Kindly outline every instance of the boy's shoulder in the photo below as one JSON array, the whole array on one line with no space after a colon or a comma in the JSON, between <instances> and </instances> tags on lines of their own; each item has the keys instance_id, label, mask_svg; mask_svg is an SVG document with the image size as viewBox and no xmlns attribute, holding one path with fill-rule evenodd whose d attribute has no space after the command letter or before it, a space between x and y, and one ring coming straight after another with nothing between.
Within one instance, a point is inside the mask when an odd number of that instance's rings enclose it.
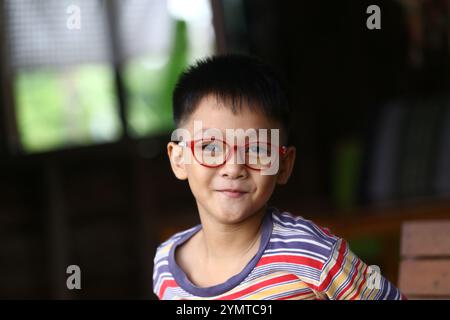
<instances>
[{"instance_id":1,"label":"boy's shoulder","mask_svg":"<svg viewBox=\"0 0 450 320\"><path fill-rule=\"evenodd\" d=\"M341 238L331 233L330 230L317 224L311 220L305 219L303 216L295 215L289 212L281 211L272 206L270 209L273 224L270 239L272 246L280 247L289 246L290 248L292 241L298 244L301 242L303 246L320 248L331 253L332 249ZM200 229L202 225L197 225L188 229L176 233L160 244L157 248L154 262L160 262L169 258L170 251L173 245L179 242L184 242L185 239L190 237Z\"/></svg>"},{"instance_id":2,"label":"boy's shoulder","mask_svg":"<svg viewBox=\"0 0 450 320\"><path fill-rule=\"evenodd\" d=\"M299 238L303 241L317 244L323 247L330 249L341 239L335 235L327 228L315 223L314 221L306 219L302 216L293 214L287 211L282 212L276 209L272 213L273 229L273 233L272 237L280 237L286 241L294 241Z\"/></svg>"},{"instance_id":3,"label":"boy's shoulder","mask_svg":"<svg viewBox=\"0 0 450 320\"><path fill-rule=\"evenodd\" d=\"M266 250L266 256L261 265L270 265L274 268L279 268L294 274L306 283L318 290L324 275L323 271L327 266L332 265L337 251L341 246L343 239L336 236L327 229L310 220L306 219L301 216L294 215L288 212L281 212L275 209L272 214L273 228L269 244Z\"/></svg>"},{"instance_id":4,"label":"boy's shoulder","mask_svg":"<svg viewBox=\"0 0 450 320\"><path fill-rule=\"evenodd\" d=\"M306 219L302 216L293 214L286 211L281 211L276 208L270 208L273 225L273 232L272 237L280 236L289 237L296 237L309 238L325 244L334 245L340 238L330 232L328 228L318 225L314 221ZM190 228L176 233L159 245L157 249L157 255L168 255L171 247L177 242L192 235L201 228L201 225L197 225Z\"/></svg>"}]
</instances>

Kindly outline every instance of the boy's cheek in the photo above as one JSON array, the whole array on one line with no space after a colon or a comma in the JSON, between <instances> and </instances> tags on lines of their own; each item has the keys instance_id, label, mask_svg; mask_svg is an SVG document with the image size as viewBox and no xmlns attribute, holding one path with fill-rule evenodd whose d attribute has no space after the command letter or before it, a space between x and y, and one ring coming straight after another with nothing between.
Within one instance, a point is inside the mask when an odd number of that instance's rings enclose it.
<instances>
[{"instance_id":1,"label":"boy's cheek","mask_svg":"<svg viewBox=\"0 0 450 320\"><path fill-rule=\"evenodd\" d=\"M277 183L277 179L276 175L269 175L263 176L265 175L259 175L259 177L255 177L254 180L257 185L260 194L268 195L270 197L274 191Z\"/></svg>"},{"instance_id":2,"label":"boy's cheek","mask_svg":"<svg viewBox=\"0 0 450 320\"><path fill-rule=\"evenodd\" d=\"M188 180L190 181L190 184L192 184L196 186L203 186L207 185L210 178L209 177L208 172L205 172L204 168L201 166L194 163L192 164L186 164L184 165Z\"/></svg>"}]
</instances>

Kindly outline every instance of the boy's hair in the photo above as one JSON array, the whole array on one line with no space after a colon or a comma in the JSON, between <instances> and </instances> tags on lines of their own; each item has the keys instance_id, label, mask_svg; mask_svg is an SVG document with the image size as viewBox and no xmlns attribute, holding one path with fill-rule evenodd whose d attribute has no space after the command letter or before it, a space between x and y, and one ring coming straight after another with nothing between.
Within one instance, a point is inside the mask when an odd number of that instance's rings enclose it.
<instances>
[{"instance_id":1,"label":"boy's hair","mask_svg":"<svg viewBox=\"0 0 450 320\"><path fill-rule=\"evenodd\" d=\"M224 102L230 102L233 114L238 112L242 105L242 100L246 100L250 108L258 108L268 117L281 123L288 138L290 134L290 125L291 111L284 83L279 75L267 64L254 57L243 55L230 54L209 57L198 61L181 74L173 92L173 116L175 124L178 127L182 121L187 119L195 110L202 98L210 94L215 95L218 100Z\"/></svg>"}]
</instances>

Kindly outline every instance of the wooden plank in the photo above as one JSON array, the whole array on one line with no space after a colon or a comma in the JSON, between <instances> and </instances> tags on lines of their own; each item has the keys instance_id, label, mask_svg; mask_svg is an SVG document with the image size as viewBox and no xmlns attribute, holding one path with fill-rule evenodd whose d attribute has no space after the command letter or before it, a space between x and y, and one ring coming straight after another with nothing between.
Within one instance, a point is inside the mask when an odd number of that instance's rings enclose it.
<instances>
[{"instance_id":1,"label":"wooden plank","mask_svg":"<svg viewBox=\"0 0 450 320\"><path fill-rule=\"evenodd\" d=\"M404 257L410 257L421 256L425 257L436 256L446 256L450 257L450 220L435 220L431 221L414 221L403 223L402 237L401 254Z\"/></svg>"},{"instance_id":2,"label":"wooden plank","mask_svg":"<svg viewBox=\"0 0 450 320\"><path fill-rule=\"evenodd\" d=\"M404 295L408 296L425 296L429 295L434 297L441 296L450 296L450 260L405 260L400 263L399 284L399 288Z\"/></svg>"},{"instance_id":3,"label":"wooden plank","mask_svg":"<svg viewBox=\"0 0 450 320\"><path fill-rule=\"evenodd\" d=\"M446 220L450 219L450 200L436 199L431 198L427 200L425 199L413 201L411 200L397 203L397 205L378 207L355 208L354 214L345 215L340 211L333 212L323 211L313 208L309 210L292 206L286 206L292 213L299 214L311 219L322 226L327 227L335 234L345 238L367 237L372 235L376 236L389 234L394 235L400 234L401 227L405 222L410 221ZM314 211L317 216L311 217L304 213ZM342 218L336 219L337 215Z\"/></svg>"}]
</instances>

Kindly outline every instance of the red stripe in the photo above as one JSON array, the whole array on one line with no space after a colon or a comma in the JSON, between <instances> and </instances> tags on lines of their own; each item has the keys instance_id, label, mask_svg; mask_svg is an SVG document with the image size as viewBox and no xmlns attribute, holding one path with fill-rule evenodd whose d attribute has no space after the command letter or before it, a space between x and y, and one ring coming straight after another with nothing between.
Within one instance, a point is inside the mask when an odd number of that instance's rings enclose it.
<instances>
[{"instance_id":1,"label":"red stripe","mask_svg":"<svg viewBox=\"0 0 450 320\"><path fill-rule=\"evenodd\" d=\"M358 274L358 268L360 264L360 262L362 261L358 260L356 265L355 268L354 273L351 279L351 280L348 284L341 292L336 299L338 300L345 294L347 290L349 290L354 282L355 279Z\"/></svg>"},{"instance_id":2,"label":"red stripe","mask_svg":"<svg viewBox=\"0 0 450 320\"><path fill-rule=\"evenodd\" d=\"M164 280L160 288L159 294L159 298L162 299L167 288L170 287L177 287L177 283L173 279L171 280Z\"/></svg>"},{"instance_id":3,"label":"red stripe","mask_svg":"<svg viewBox=\"0 0 450 320\"><path fill-rule=\"evenodd\" d=\"M305 265L321 270L324 264L319 261L307 257L288 255L276 255L274 256L265 256L261 258L257 265L257 267L265 265L272 263L291 263Z\"/></svg>"},{"instance_id":4,"label":"red stripe","mask_svg":"<svg viewBox=\"0 0 450 320\"><path fill-rule=\"evenodd\" d=\"M360 285L357 290L357 292L348 300L355 300L356 296L358 295L361 290L362 287L366 281L366 274L368 266L366 266L363 273L364 276L362 281Z\"/></svg>"},{"instance_id":5,"label":"red stripe","mask_svg":"<svg viewBox=\"0 0 450 320\"><path fill-rule=\"evenodd\" d=\"M341 268L342 263L344 258L344 254L346 249L346 243L347 242L343 241L339 249L338 258L335 264L327 275L325 279L320 285L319 287L313 285L309 285L316 290L321 292L325 290L324 289L328 287L328 286L331 281Z\"/></svg>"},{"instance_id":6,"label":"red stripe","mask_svg":"<svg viewBox=\"0 0 450 320\"><path fill-rule=\"evenodd\" d=\"M255 291L263 287L268 286L274 284L280 284L280 283L298 279L295 275L289 274L266 280L255 284L235 293L218 298L218 300L233 300Z\"/></svg>"}]
</instances>

